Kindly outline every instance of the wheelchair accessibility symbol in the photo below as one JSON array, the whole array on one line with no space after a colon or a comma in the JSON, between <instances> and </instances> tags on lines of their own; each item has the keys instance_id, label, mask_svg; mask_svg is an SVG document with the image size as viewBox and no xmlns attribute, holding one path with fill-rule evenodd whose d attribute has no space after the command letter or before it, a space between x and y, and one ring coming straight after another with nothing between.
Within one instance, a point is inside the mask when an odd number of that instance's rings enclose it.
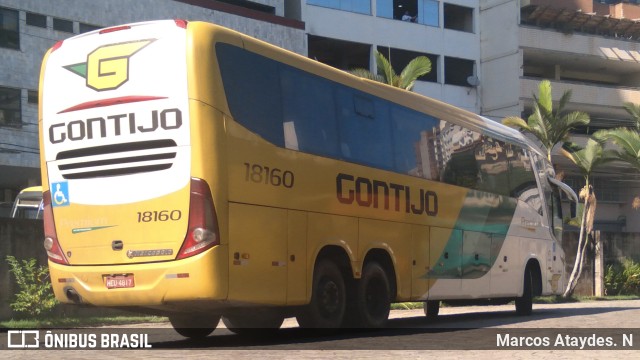
<instances>
[{"instance_id":1,"label":"wheelchair accessibility symbol","mask_svg":"<svg viewBox=\"0 0 640 360\"><path fill-rule=\"evenodd\" d=\"M61 182L57 183L52 183L52 204L54 207L63 206L67 206L70 204L69 199L68 182Z\"/></svg>"}]
</instances>

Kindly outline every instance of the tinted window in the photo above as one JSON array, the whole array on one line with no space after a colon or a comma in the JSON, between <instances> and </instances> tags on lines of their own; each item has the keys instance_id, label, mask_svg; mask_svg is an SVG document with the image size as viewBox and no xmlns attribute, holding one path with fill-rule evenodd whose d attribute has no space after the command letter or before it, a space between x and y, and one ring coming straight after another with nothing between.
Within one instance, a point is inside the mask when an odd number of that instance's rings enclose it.
<instances>
[{"instance_id":1,"label":"tinted window","mask_svg":"<svg viewBox=\"0 0 640 360\"><path fill-rule=\"evenodd\" d=\"M339 157L338 137L332 86L331 82L316 78L299 70L289 69L283 69L281 75L284 129L285 133L285 147L316 154L321 154L333 157Z\"/></svg>"},{"instance_id":2,"label":"tinted window","mask_svg":"<svg viewBox=\"0 0 640 360\"><path fill-rule=\"evenodd\" d=\"M536 210L540 214L542 214L542 204L531 162L531 160L528 152L520 148L516 148L513 155L510 159L509 165L510 169L510 187L509 192L510 196L518 199L528 204Z\"/></svg>"},{"instance_id":3,"label":"tinted window","mask_svg":"<svg viewBox=\"0 0 640 360\"><path fill-rule=\"evenodd\" d=\"M385 169L393 169L393 159L390 132L388 118L388 107L386 102L356 93L352 90L345 87L338 87L336 92L340 137L340 146L343 158L355 162Z\"/></svg>"},{"instance_id":4,"label":"tinted window","mask_svg":"<svg viewBox=\"0 0 640 360\"><path fill-rule=\"evenodd\" d=\"M414 111L396 106L392 106L391 113L391 118L393 133L395 168L398 172L428 179L439 180L440 168L439 160L441 159L440 130L440 120Z\"/></svg>"},{"instance_id":5,"label":"tinted window","mask_svg":"<svg viewBox=\"0 0 640 360\"><path fill-rule=\"evenodd\" d=\"M66 32L71 33L73 33L73 22L71 21L57 18L53 18L53 26L54 30Z\"/></svg>"},{"instance_id":6,"label":"tinted window","mask_svg":"<svg viewBox=\"0 0 640 360\"><path fill-rule=\"evenodd\" d=\"M315 5L337 9L354 12L366 14L371 14L371 0L307 0L307 4Z\"/></svg>"},{"instance_id":7,"label":"tinted window","mask_svg":"<svg viewBox=\"0 0 640 360\"><path fill-rule=\"evenodd\" d=\"M26 15L26 21L27 25L45 28L47 27L47 19L45 15L27 12Z\"/></svg>"},{"instance_id":8,"label":"tinted window","mask_svg":"<svg viewBox=\"0 0 640 360\"><path fill-rule=\"evenodd\" d=\"M441 172L441 180L449 184L456 185L473 189L477 189L479 166L476 157L476 148L480 142L480 135L477 133L457 125L450 124L446 124L441 131L441 138L443 157L443 164Z\"/></svg>"},{"instance_id":9,"label":"tinted window","mask_svg":"<svg viewBox=\"0 0 640 360\"><path fill-rule=\"evenodd\" d=\"M404 107L337 83L286 65L231 45L217 43L216 48L228 104L233 118L251 131L277 146L347 161L490 193L518 198L541 212L541 201L529 156L520 147Z\"/></svg>"},{"instance_id":10,"label":"tinted window","mask_svg":"<svg viewBox=\"0 0 640 360\"><path fill-rule=\"evenodd\" d=\"M21 89L16 89L0 87L0 126L5 125L10 125L17 126L21 125Z\"/></svg>"},{"instance_id":11,"label":"tinted window","mask_svg":"<svg viewBox=\"0 0 640 360\"><path fill-rule=\"evenodd\" d=\"M233 117L245 127L269 141L280 146L284 146L284 138L281 90L279 84L279 70L278 63L231 45L219 43L216 45L219 63L222 69L221 74L227 96L227 101Z\"/></svg>"},{"instance_id":12,"label":"tinted window","mask_svg":"<svg viewBox=\"0 0 640 360\"><path fill-rule=\"evenodd\" d=\"M0 8L0 47L15 49L19 49L19 41L18 12L16 11L3 8Z\"/></svg>"},{"instance_id":13,"label":"tinted window","mask_svg":"<svg viewBox=\"0 0 640 360\"><path fill-rule=\"evenodd\" d=\"M480 141L475 148L475 157L478 163L479 175L477 186L478 190L496 193L502 195L509 195L508 158L507 154L510 150L512 145L506 145L504 142L493 139L487 136L482 136Z\"/></svg>"},{"instance_id":14,"label":"tinted window","mask_svg":"<svg viewBox=\"0 0 640 360\"><path fill-rule=\"evenodd\" d=\"M84 33L100 29L100 27L95 25L92 25L84 23L79 23L79 31L80 33Z\"/></svg>"}]
</instances>

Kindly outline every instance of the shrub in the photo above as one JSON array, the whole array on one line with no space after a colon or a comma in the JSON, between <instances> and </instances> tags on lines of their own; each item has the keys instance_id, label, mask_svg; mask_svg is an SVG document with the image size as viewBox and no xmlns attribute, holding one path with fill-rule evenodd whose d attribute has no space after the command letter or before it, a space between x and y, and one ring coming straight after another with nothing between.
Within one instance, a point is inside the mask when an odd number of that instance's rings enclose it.
<instances>
[{"instance_id":1,"label":"shrub","mask_svg":"<svg viewBox=\"0 0 640 360\"><path fill-rule=\"evenodd\" d=\"M16 301L10 304L10 307L17 312L25 313L28 317L35 317L50 311L57 305L49 279L49 272L47 266L37 266L37 262L35 258L19 261L13 256L7 256L6 259L10 269L9 271L14 275L19 291L16 295Z\"/></svg>"},{"instance_id":2,"label":"shrub","mask_svg":"<svg viewBox=\"0 0 640 360\"><path fill-rule=\"evenodd\" d=\"M615 264L607 266L605 276L605 290L607 295L640 295L640 264L632 260L626 259L620 264Z\"/></svg>"}]
</instances>

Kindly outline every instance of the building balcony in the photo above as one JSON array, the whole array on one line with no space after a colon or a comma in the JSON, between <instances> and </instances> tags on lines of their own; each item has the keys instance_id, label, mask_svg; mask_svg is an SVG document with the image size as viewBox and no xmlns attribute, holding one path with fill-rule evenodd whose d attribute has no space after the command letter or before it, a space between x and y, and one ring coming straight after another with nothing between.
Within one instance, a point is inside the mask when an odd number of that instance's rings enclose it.
<instances>
[{"instance_id":1,"label":"building balcony","mask_svg":"<svg viewBox=\"0 0 640 360\"><path fill-rule=\"evenodd\" d=\"M567 106L567 110L578 110L587 112L593 117L602 117L616 119L625 119L629 117L625 110L621 106L626 102L630 102L640 104L640 88L629 88L577 82L578 81L566 81L550 80L552 87L552 95L554 100L558 101L565 91L572 90L571 102ZM525 108L529 108L533 102L533 94L538 94L538 86L542 78L522 78L520 82L520 99L523 101Z\"/></svg>"}]
</instances>

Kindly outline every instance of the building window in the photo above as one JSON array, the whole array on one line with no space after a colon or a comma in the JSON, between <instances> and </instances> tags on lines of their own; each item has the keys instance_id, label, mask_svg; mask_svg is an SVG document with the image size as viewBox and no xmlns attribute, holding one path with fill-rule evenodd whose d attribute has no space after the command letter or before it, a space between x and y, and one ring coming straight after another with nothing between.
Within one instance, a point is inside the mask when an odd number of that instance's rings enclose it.
<instances>
[{"instance_id":1,"label":"building window","mask_svg":"<svg viewBox=\"0 0 640 360\"><path fill-rule=\"evenodd\" d=\"M438 56L432 54L415 52L406 50L384 47L378 46L378 51L388 59L390 59L391 64L397 74L400 74L403 69L408 65L410 61L419 56L427 56L431 62L431 71L428 73L418 78L419 81L438 82L437 76L438 72L437 66L438 64Z\"/></svg>"},{"instance_id":2,"label":"building window","mask_svg":"<svg viewBox=\"0 0 640 360\"><path fill-rule=\"evenodd\" d=\"M253 1L243 0L218 0L218 1L242 7L249 9L267 13L270 14L275 15L275 7L262 4Z\"/></svg>"},{"instance_id":3,"label":"building window","mask_svg":"<svg viewBox=\"0 0 640 360\"><path fill-rule=\"evenodd\" d=\"M444 28L449 29L467 32L473 32L473 8L470 8L457 5L449 4L445 3L443 7L444 21Z\"/></svg>"},{"instance_id":4,"label":"building window","mask_svg":"<svg viewBox=\"0 0 640 360\"><path fill-rule=\"evenodd\" d=\"M371 0L307 0L307 4L314 5L336 9L358 13L366 14L371 15Z\"/></svg>"},{"instance_id":5,"label":"building window","mask_svg":"<svg viewBox=\"0 0 640 360\"><path fill-rule=\"evenodd\" d=\"M39 104L38 103L38 97L39 99L38 91L34 90L28 90L28 104L35 105Z\"/></svg>"},{"instance_id":6,"label":"building window","mask_svg":"<svg viewBox=\"0 0 640 360\"><path fill-rule=\"evenodd\" d=\"M352 42L322 37L310 35L308 37L308 50L309 58L313 59L336 68L349 71L358 68L368 69L370 62L371 45Z\"/></svg>"},{"instance_id":7,"label":"building window","mask_svg":"<svg viewBox=\"0 0 640 360\"><path fill-rule=\"evenodd\" d=\"M44 28L47 28L47 18L45 15L27 12L26 15L26 24L32 26Z\"/></svg>"},{"instance_id":8,"label":"building window","mask_svg":"<svg viewBox=\"0 0 640 360\"><path fill-rule=\"evenodd\" d=\"M84 33L100 29L101 27L99 26L82 23L79 23L79 33Z\"/></svg>"},{"instance_id":9,"label":"building window","mask_svg":"<svg viewBox=\"0 0 640 360\"><path fill-rule=\"evenodd\" d=\"M470 87L474 84L469 82L469 77L474 76L474 61L472 60L463 59L451 57L445 57L444 62L444 66L445 84Z\"/></svg>"},{"instance_id":10,"label":"building window","mask_svg":"<svg viewBox=\"0 0 640 360\"><path fill-rule=\"evenodd\" d=\"M73 22L71 21L57 18L53 18L53 26L54 30L66 32L71 33L73 33Z\"/></svg>"},{"instance_id":11,"label":"building window","mask_svg":"<svg viewBox=\"0 0 640 360\"><path fill-rule=\"evenodd\" d=\"M0 87L0 126L17 126L21 125L21 90L19 89Z\"/></svg>"},{"instance_id":12,"label":"building window","mask_svg":"<svg viewBox=\"0 0 640 360\"><path fill-rule=\"evenodd\" d=\"M4 8L0 8L0 47L15 49L20 49L19 38L18 15L18 11L8 9Z\"/></svg>"},{"instance_id":13,"label":"building window","mask_svg":"<svg viewBox=\"0 0 640 360\"><path fill-rule=\"evenodd\" d=\"M403 20L430 26L439 26L439 2L434 0L378 0L376 8L378 17L400 20Z\"/></svg>"}]
</instances>

